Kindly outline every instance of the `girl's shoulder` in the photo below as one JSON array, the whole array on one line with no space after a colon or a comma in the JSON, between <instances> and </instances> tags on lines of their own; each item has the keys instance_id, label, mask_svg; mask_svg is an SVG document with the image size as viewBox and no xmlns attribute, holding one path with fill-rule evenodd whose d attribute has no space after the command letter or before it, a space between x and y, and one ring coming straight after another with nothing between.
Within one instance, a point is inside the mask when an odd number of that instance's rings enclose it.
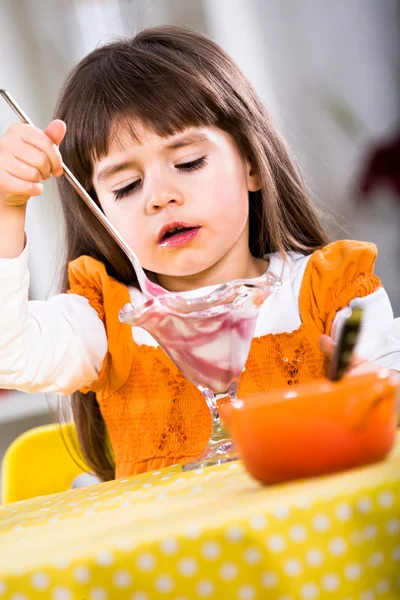
<instances>
[{"instance_id":1,"label":"girl's shoulder","mask_svg":"<svg viewBox=\"0 0 400 600\"><path fill-rule=\"evenodd\" d=\"M356 297L364 297L374 292L381 284L380 280L374 273L374 267L378 252L376 246L371 243L353 240L339 240L331 243L313 253L310 258L304 273L299 299L300 312L304 314L310 314L321 330L330 331L331 324L337 312L346 306Z\"/></svg>"},{"instance_id":2,"label":"girl's shoulder","mask_svg":"<svg viewBox=\"0 0 400 600\"><path fill-rule=\"evenodd\" d=\"M293 295L298 301L298 305L301 321L316 324L320 333L328 330L336 312L346 306L356 297L363 297L375 291L381 284L379 279L374 273L374 266L378 252L376 246L371 243L353 240L339 240L331 243L309 255L293 252L288 253L286 262L281 260L281 275L284 285L293 289ZM273 254L270 258L270 270L279 272L279 258Z\"/></svg>"},{"instance_id":3,"label":"girl's shoulder","mask_svg":"<svg viewBox=\"0 0 400 600\"><path fill-rule=\"evenodd\" d=\"M127 286L113 278L108 274L104 263L90 256L83 255L70 262L68 266L69 288L68 292L84 296L88 299L92 307L96 309L100 317L104 322L105 318L105 311L114 313L122 307L121 301L125 303L129 301L129 292Z\"/></svg>"}]
</instances>

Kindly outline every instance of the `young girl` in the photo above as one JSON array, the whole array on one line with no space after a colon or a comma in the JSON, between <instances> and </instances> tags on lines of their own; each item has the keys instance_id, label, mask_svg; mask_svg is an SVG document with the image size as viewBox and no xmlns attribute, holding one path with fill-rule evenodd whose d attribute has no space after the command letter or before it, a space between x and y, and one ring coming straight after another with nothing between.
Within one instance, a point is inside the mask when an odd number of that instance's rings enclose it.
<instances>
[{"instance_id":1,"label":"young girl","mask_svg":"<svg viewBox=\"0 0 400 600\"><path fill-rule=\"evenodd\" d=\"M373 270L377 252L374 245L355 241L329 242L282 141L250 83L220 47L198 33L178 28L164 27L143 31L134 38L96 49L76 67L64 87L54 119L44 132L25 124L12 125L0 141L0 387L72 395L72 406L82 449L88 464L103 481L195 459L205 447L211 431L210 415L202 395L178 370L148 333L119 322L118 312L129 299L128 286L137 283L129 261L64 178L58 180L67 231L67 263L64 279L64 292L48 301L28 302L27 242L24 233L25 211L28 198L42 194L42 180L62 175L61 156L136 253L144 267L163 288L189 294L201 294L230 279L260 277L269 269L282 279L281 290L263 303L246 367L240 381L239 396L281 386L293 385L325 375L325 355L331 351L331 338L319 338L326 333L334 339L353 304L365 307L365 323L357 353L380 367L400 370L400 325L394 319L388 298Z\"/></svg>"}]
</instances>

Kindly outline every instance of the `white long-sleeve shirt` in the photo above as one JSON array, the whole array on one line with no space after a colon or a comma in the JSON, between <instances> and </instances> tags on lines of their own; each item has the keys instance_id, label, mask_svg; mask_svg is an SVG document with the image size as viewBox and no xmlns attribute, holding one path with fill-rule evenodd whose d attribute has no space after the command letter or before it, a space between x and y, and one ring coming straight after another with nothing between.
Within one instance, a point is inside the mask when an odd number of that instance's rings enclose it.
<instances>
[{"instance_id":1,"label":"white long-sleeve shirt","mask_svg":"<svg viewBox=\"0 0 400 600\"><path fill-rule=\"evenodd\" d=\"M47 301L28 301L29 274L27 263L28 251L27 247L17 259L0 259L0 388L20 390L33 393L50 392L67 395L82 387L91 385L97 378L107 352L107 336L103 323L85 297L74 294L59 294ZM356 298L336 314L331 331L332 338L337 339L341 326L353 306L358 305L364 308L363 326L356 350L359 355L383 367L400 371L400 319L394 319L389 299L383 287L363 298ZM282 282L280 290L268 298L261 308L254 335L258 337L271 333L291 332L299 328L301 321L299 309L299 293L306 265L310 257L295 253L289 253L289 260L285 263L277 253L269 255L269 270L278 275ZM132 335L137 344L158 345L151 335L141 328L132 328ZM189 296L204 294L214 288L210 287L184 293Z\"/></svg>"}]
</instances>

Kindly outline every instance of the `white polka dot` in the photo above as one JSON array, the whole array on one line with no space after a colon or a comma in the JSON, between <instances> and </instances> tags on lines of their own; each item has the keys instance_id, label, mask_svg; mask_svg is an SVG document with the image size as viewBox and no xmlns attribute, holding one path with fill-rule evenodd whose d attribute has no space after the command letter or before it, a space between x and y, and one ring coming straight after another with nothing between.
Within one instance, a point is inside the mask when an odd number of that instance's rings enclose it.
<instances>
[{"instance_id":1,"label":"white polka dot","mask_svg":"<svg viewBox=\"0 0 400 600\"><path fill-rule=\"evenodd\" d=\"M164 476L161 478L159 479L162 481L166 481L170 479L170 478L169 474L168 476Z\"/></svg>"},{"instance_id":2,"label":"white polka dot","mask_svg":"<svg viewBox=\"0 0 400 600\"><path fill-rule=\"evenodd\" d=\"M373 590L369 589L365 590L360 594L360 600L374 600L375 598L375 593Z\"/></svg>"},{"instance_id":3,"label":"white polka dot","mask_svg":"<svg viewBox=\"0 0 400 600\"><path fill-rule=\"evenodd\" d=\"M386 594L390 589L390 583L388 579L382 579L376 583L376 590L378 594Z\"/></svg>"},{"instance_id":4,"label":"white polka dot","mask_svg":"<svg viewBox=\"0 0 400 600\"><path fill-rule=\"evenodd\" d=\"M53 561L53 564L56 568L60 570L64 570L68 568L70 563L68 559L66 557L60 556L56 556Z\"/></svg>"},{"instance_id":5,"label":"white polka dot","mask_svg":"<svg viewBox=\"0 0 400 600\"><path fill-rule=\"evenodd\" d=\"M113 541L114 546L118 549L128 552L131 552L136 546L136 542L135 544L134 540L127 536L120 536L122 537L115 538Z\"/></svg>"},{"instance_id":6,"label":"white polka dot","mask_svg":"<svg viewBox=\"0 0 400 600\"><path fill-rule=\"evenodd\" d=\"M188 481L184 478L177 478L174 483L177 484L185 483Z\"/></svg>"},{"instance_id":7,"label":"white polka dot","mask_svg":"<svg viewBox=\"0 0 400 600\"><path fill-rule=\"evenodd\" d=\"M346 552L347 548L347 543L344 538L336 537L338 538L333 538L329 543L329 550L332 555L339 556L343 555Z\"/></svg>"},{"instance_id":8,"label":"white polka dot","mask_svg":"<svg viewBox=\"0 0 400 600\"><path fill-rule=\"evenodd\" d=\"M2 595L6 592L7 588L7 587L4 581L2 580L0 580L0 595Z\"/></svg>"},{"instance_id":9,"label":"white polka dot","mask_svg":"<svg viewBox=\"0 0 400 600\"><path fill-rule=\"evenodd\" d=\"M155 567L156 562L154 557L151 553L146 552L141 554L137 557L137 565L139 569L139 570L147 572L153 571Z\"/></svg>"},{"instance_id":10,"label":"white polka dot","mask_svg":"<svg viewBox=\"0 0 400 600\"><path fill-rule=\"evenodd\" d=\"M372 540L376 538L378 533L378 527L374 524L370 524L365 527L363 531L364 538L368 540Z\"/></svg>"},{"instance_id":11,"label":"white polka dot","mask_svg":"<svg viewBox=\"0 0 400 600\"><path fill-rule=\"evenodd\" d=\"M202 491L203 489L203 487L199 485L196 485L191 488L191 492L196 493L198 493Z\"/></svg>"},{"instance_id":12,"label":"white polka dot","mask_svg":"<svg viewBox=\"0 0 400 600\"><path fill-rule=\"evenodd\" d=\"M303 526L299 525L295 525L290 528L289 535L293 542L301 542L305 540L307 536L307 534L306 530Z\"/></svg>"},{"instance_id":13,"label":"white polka dot","mask_svg":"<svg viewBox=\"0 0 400 600\"><path fill-rule=\"evenodd\" d=\"M324 531L328 530L330 526L330 520L327 515L321 514L317 514L313 519L313 525L314 529L321 532Z\"/></svg>"},{"instance_id":14,"label":"white polka dot","mask_svg":"<svg viewBox=\"0 0 400 600\"><path fill-rule=\"evenodd\" d=\"M256 592L254 587L249 585L242 585L238 590L237 598L240 600L252 600L255 598Z\"/></svg>"},{"instance_id":15,"label":"white polka dot","mask_svg":"<svg viewBox=\"0 0 400 600\"><path fill-rule=\"evenodd\" d=\"M289 559L285 561L284 565L284 569L288 576L295 577L301 574L302 570L301 564L299 560L295 559Z\"/></svg>"},{"instance_id":16,"label":"white polka dot","mask_svg":"<svg viewBox=\"0 0 400 600\"><path fill-rule=\"evenodd\" d=\"M237 525L234 525L227 528L226 535L227 539L231 542L237 542L243 539L244 534L243 532L243 528Z\"/></svg>"},{"instance_id":17,"label":"white polka dot","mask_svg":"<svg viewBox=\"0 0 400 600\"><path fill-rule=\"evenodd\" d=\"M379 505L383 508L388 508L392 506L394 502L394 497L392 492L390 491L385 491L379 494L378 501Z\"/></svg>"},{"instance_id":18,"label":"white polka dot","mask_svg":"<svg viewBox=\"0 0 400 600\"><path fill-rule=\"evenodd\" d=\"M361 565L357 563L352 563L348 565L347 565L344 572L345 572L345 576L349 581L353 581L357 580L361 577L362 571Z\"/></svg>"},{"instance_id":19,"label":"white polka dot","mask_svg":"<svg viewBox=\"0 0 400 600\"><path fill-rule=\"evenodd\" d=\"M132 597L132 600L149 600L149 596L145 593L143 592L138 591L140 592L135 592Z\"/></svg>"},{"instance_id":20,"label":"white polka dot","mask_svg":"<svg viewBox=\"0 0 400 600\"><path fill-rule=\"evenodd\" d=\"M211 581L207 580L202 580L204 581L201 581L197 584L196 589L197 594L200 598L204 598L212 596L214 592L214 585Z\"/></svg>"},{"instance_id":21,"label":"white polka dot","mask_svg":"<svg viewBox=\"0 0 400 600\"><path fill-rule=\"evenodd\" d=\"M132 577L131 575L128 571L121 569L115 572L113 576L113 582L115 586L115 587L122 588L126 588L130 586L132 582Z\"/></svg>"},{"instance_id":22,"label":"white polka dot","mask_svg":"<svg viewBox=\"0 0 400 600\"><path fill-rule=\"evenodd\" d=\"M312 507L313 502L311 498L308 496L300 496L296 499L295 503L298 508L306 510Z\"/></svg>"},{"instance_id":23,"label":"white polka dot","mask_svg":"<svg viewBox=\"0 0 400 600\"><path fill-rule=\"evenodd\" d=\"M314 584L311 583L303 585L300 591L301 597L305 600L313 600L319 597L319 591L318 587Z\"/></svg>"},{"instance_id":24,"label":"white polka dot","mask_svg":"<svg viewBox=\"0 0 400 600\"><path fill-rule=\"evenodd\" d=\"M372 509L372 502L370 498L366 497L361 497L363 498L358 499L357 504L356 504L358 512L362 514L368 514Z\"/></svg>"},{"instance_id":25,"label":"white polka dot","mask_svg":"<svg viewBox=\"0 0 400 600\"><path fill-rule=\"evenodd\" d=\"M249 547L244 553L243 557L245 562L250 565L255 565L259 563L260 563L262 556L261 551L256 547Z\"/></svg>"},{"instance_id":26,"label":"white polka dot","mask_svg":"<svg viewBox=\"0 0 400 600\"><path fill-rule=\"evenodd\" d=\"M91 589L89 595L89 600L107 600L107 591L103 588L96 586Z\"/></svg>"},{"instance_id":27,"label":"white polka dot","mask_svg":"<svg viewBox=\"0 0 400 600\"><path fill-rule=\"evenodd\" d=\"M261 584L264 588L268 589L272 589L278 586L278 577L276 573L272 571L267 571L262 574L261 580Z\"/></svg>"},{"instance_id":28,"label":"white polka dot","mask_svg":"<svg viewBox=\"0 0 400 600\"><path fill-rule=\"evenodd\" d=\"M158 592L163 593L168 593L172 590L174 586L174 582L171 576L167 575L161 575L156 578L155 582L155 586Z\"/></svg>"},{"instance_id":29,"label":"white polka dot","mask_svg":"<svg viewBox=\"0 0 400 600\"><path fill-rule=\"evenodd\" d=\"M238 573L238 568L236 564L227 562L222 565L219 571L220 578L225 581L230 581L236 578Z\"/></svg>"},{"instance_id":30,"label":"white polka dot","mask_svg":"<svg viewBox=\"0 0 400 600\"><path fill-rule=\"evenodd\" d=\"M97 564L100 566L105 566L103 567L109 566L114 563L113 562L113 555L107 550L102 550L97 554L95 559Z\"/></svg>"},{"instance_id":31,"label":"white polka dot","mask_svg":"<svg viewBox=\"0 0 400 600\"><path fill-rule=\"evenodd\" d=\"M186 527L185 534L187 538L191 539L195 539L199 538L201 533L201 529L199 525L195 523L191 523Z\"/></svg>"},{"instance_id":32,"label":"white polka dot","mask_svg":"<svg viewBox=\"0 0 400 600\"><path fill-rule=\"evenodd\" d=\"M161 544L161 549L164 554L168 555L172 555L176 553L178 549L178 543L175 539L171 538L172 539L167 539L162 541Z\"/></svg>"},{"instance_id":33,"label":"white polka dot","mask_svg":"<svg viewBox=\"0 0 400 600\"><path fill-rule=\"evenodd\" d=\"M322 563L324 559L323 554L320 550L315 548L308 551L306 557L306 562L311 566L318 566Z\"/></svg>"},{"instance_id":34,"label":"white polka dot","mask_svg":"<svg viewBox=\"0 0 400 600\"><path fill-rule=\"evenodd\" d=\"M250 526L252 529L257 531L265 529L267 525L267 520L264 515L260 514L261 515L255 515L251 518L249 522Z\"/></svg>"},{"instance_id":35,"label":"white polka dot","mask_svg":"<svg viewBox=\"0 0 400 600\"><path fill-rule=\"evenodd\" d=\"M338 519L342 521L346 521L350 519L352 515L352 509L350 505L345 503L340 503L336 508L336 515Z\"/></svg>"},{"instance_id":36,"label":"white polka dot","mask_svg":"<svg viewBox=\"0 0 400 600\"><path fill-rule=\"evenodd\" d=\"M393 550L392 555L392 560L396 562L399 561L400 561L400 546L398 546Z\"/></svg>"},{"instance_id":37,"label":"white polka dot","mask_svg":"<svg viewBox=\"0 0 400 600\"><path fill-rule=\"evenodd\" d=\"M148 482L145 482L147 483L142 484L142 488L148 488L152 487L152 484Z\"/></svg>"},{"instance_id":38,"label":"white polka dot","mask_svg":"<svg viewBox=\"0 0 400 600\"><path fill-rule=\"evenodd\" d=\"M160 474L162 472L160 471L153 471L152 474L152 476L156 476Z\"/></svg>"},{"instance_id":39,"label":"white polka dot","mask_svg":"<svg viewBox=\"0 0 400 600\"><path fill-rule=\"evenodd\" d=\"M289 509L285 506L279 506L274 508L272 512L274 516L278 519L283 520L287 519L290 513Z\"/></svg>"},{"instance_id":40,"label":"white polka dot","mask_svg":"<svg viewBox=\"0 0 400 600\"><path fill-rule=\"evenodd\" d=\"M43 590L47 588L49 585L49 577L46 573L38 572L34 574L33 574L31 578L31 583L34 588L39 590Z\"/></svg>"},{"instance_id":41,"label":"white polka dot","mask_svg":"<svg viewBox=\"0 0 400 600\"><path fill-rule=\"evenodd\" d=\"M286 546L286 544L282 536L278 535L271 535L267 540L267 545L270 551L275 552L280 552L284 550Z\"/></svg>"},{"instance_id":42,"label":"white polka dot","mask_svg":"<svg viewBox=\"0 0 400 600\"><path fill-rule=\"evenodd\" d=\"M205 558L209 560L213 560L217 559L221 552L221 548L217 542L209 541L211 542L205 542L202 547L202 554Z\"/></svg>"},{"instance_id":43,"label":"white polka dot","mask_svg":"<svg viewBox=\"0 0 400 600\"><path fill-rule=\"evenodd\" d=\"M326 574L322 579L322 586L325 591L334 591L338 589L340 585L340 581L338 577L334 574Z\"/></svg>"},{"instance_id":44,"label":"white polka dot","mask_svg":"<svg viewBox=\"0 0 400 600\"><path fill-rule=\"evenodd\" d=\"M90 572L88 568L87 567L82 565L83 566L78 566L74 568L73 573L73 578L79 583L83 583L81 584L87 583L90 579Z\"/></svg>"},{"instance_id":45,"label":"white polka dot","mask_svg":"<svg viewBox=\"0 0 400 600\"><path fill-rule=\"evenodd\" d=\"M24 594L19 593L15 593L10 596L10 600L30 600L28 596Z\"/></svg>"},{"instance_id":46,"label":"white polka dot","mask_svg":"<svg viewBox=\"0 0 400 600\"><path fill-rule=\"evenodd\" d=\"M368 559L368 566L373 567L377 567L384 563L384 557L382 552L380 551L375 551Z\"/></svg>"},{"instance_id":47,"label":"white polka dot","mask_svg":"<svg viewBox=\"0 0 400 600\"><path fill-rule=\"evenodd\" d=\"M68 588L59 586L52 589L52 600L72 600L72 596L71 592Z\"/></svg>"},{"instance_id":48,"label":"white polka dot","mask_svg":"<svg viewBox=\"0 0 400 600\"><path fill-rule=\"evenodd\" d=\"M186 577L190 577L194 576L198 569L198 566L196 560L192 558L184 558L179 561L178 568L180 574Z\"/></svg>"},{"instance_id":49,"label":"white polka dot","mask_svg":"<svg viewBox=\"0 0 400 600\"><path fill-rule=\"evenodd\" d=\"M393 518L388 521L385 528L388 534L390 535L394 535L400 532L400 520L397 518Z\"/></svg>"}]
</instances>

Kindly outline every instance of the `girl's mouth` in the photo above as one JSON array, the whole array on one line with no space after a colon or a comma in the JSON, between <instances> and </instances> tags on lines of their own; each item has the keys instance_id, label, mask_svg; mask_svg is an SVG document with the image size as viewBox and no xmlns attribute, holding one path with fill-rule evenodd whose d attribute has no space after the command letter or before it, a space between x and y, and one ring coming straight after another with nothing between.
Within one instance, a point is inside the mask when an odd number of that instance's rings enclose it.
<instances>
[{"instance_id":1,"label":"girl's mouth","mask_svg":"<svg viewBox=\"0 0 400 600\"><path fill-rule=\"evenodd\" d=\"M158 244L161 246L178 246L187 243L197 236L202 226L193 226L183 223L172 223L162 228L158 237Z\"/></svg>"}]
</instances>

